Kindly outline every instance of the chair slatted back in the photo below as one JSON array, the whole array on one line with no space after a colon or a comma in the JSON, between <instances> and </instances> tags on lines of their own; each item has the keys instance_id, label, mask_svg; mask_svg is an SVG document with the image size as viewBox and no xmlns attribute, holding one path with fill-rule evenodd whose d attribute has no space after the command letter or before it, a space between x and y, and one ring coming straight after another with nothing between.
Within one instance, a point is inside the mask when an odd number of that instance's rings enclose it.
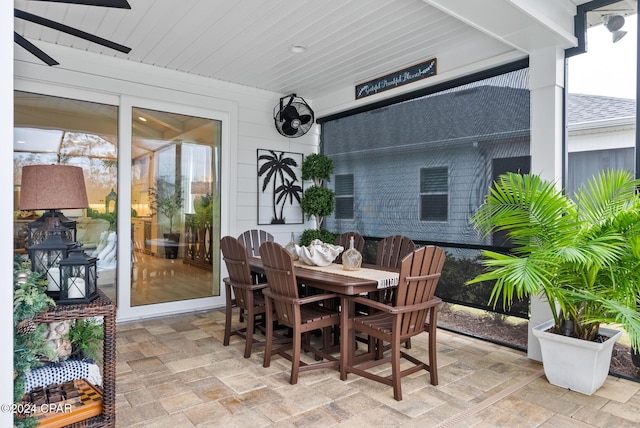
<instances>
[{"instance_id":1,"label":"chair slatted back","mask_svg":"<svg viewBox=\"0 0 640 428\"><path fill-rule=\"evenodd\" d=\"M364 247L365 241L363 237L359 233L355 232L346 232L336 237L334 244L342 246L345 250L350 248L350 239L353 235L354 239L354 247L358 252L362 253ZM336 257L334 263L342 263L342 253Z\"/></svg>"},{"instance_id":2,"label":"chair slatted back","mask_svg":"<svg viewBox=\"0 0 640 428\"><path fill-rule=\"evenodd\" d=\"M432 246L426 246L414 251L403 259L400 267L399 284L396 291L396 298L395 307L414 305L427 302L434 299L437 286L445 260L445 253L440 247ZM401 317L399 332L401 336L410 335L423 330L430 308L405 313Z\"/></svg>"},{"instance_id":3,"label":"chair slatted back","mask_svg":"<svg viewBox=\"0 0 640 428\"><path fill-rule=\"evenodd\" d=\"M264 242L270 241L274 241L274 237L269 233L263 230L255 229L251 229L253 230L248 230L241 234L238 239L244 246L246 250L249 257L254 257L259 255L259 251L260 245Z\"/></svg>"},{"instance_id":4,"label":"chair slatted back","mask_svg":"<svg viewBox=\"0 0 640 428\"><path fill-rule=\"evenodd\" d=\"M279 244L275 242L267 241L260 246L260 255L268 281L270 290L273 295L280 296L289 299L299 299L298 290L293 261L289 252ZM282 321L285 325L299 322L300 306L293 303L274 298L274 306L278 319Z\"/></svg>"},{"instance_id":5,"label":"chair slatted back","mask_svg":"<svg viewBox=\"0 0 640 428\"><path fill-rule=\"evenodd\" d=\"M394 235L385 238L378 243L376 257L376 265L384 267L399 268L402 260L410 253L416 249L416 245L410 238L400 235Z\"/></svg>"},{"instance_id":6,"label":"chair slatted back","mask_svg":"<svg viewBox=\"0 0 640 428\"><path fill-rule=\"evenodd\" d=\"M241 285L253 285L253 277L251 272L246 249L238 239L230 236L226 236L221 239L220 245L229 276L228 279L232 286L236 300L236 304L241 308L246 309L245 303L247 299L246 293L251 292Z\"/></svg>"}]
</instances>

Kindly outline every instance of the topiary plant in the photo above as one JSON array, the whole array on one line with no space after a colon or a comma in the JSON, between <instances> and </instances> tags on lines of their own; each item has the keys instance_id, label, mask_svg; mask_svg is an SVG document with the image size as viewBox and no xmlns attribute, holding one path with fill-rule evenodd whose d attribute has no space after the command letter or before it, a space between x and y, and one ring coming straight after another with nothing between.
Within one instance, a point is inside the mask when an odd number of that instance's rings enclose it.
<instances>
[{"instance_id":1,"label":"topiary plant","mask_svg":"<svg viewBox=\"0 0 640 428\"><path fill-rule=\"evenodd\" d=\"M335 195L333 191L324 187L312 186L306 190L300 203L301 207L308 217L314 216L316 220L317 228L321 228L325 217L333 212L335 208Z\"/></svg>"},{"instance_id":2,"label":"topiary plant","mask_svg":"<svg viewBox=\"0 0 640 428\"><path fill-rule=\"evenodd\" d=\"M323 186L324 180L329 180L334 169L333 162L328 156L320 153L316 154L311 154L306 157L301 166L302 180L312 180L315 186L319 187Z\"/></svg>"},{"instance_id":3,"label":"topiary plant","mask_svg":"<svg viewBox=\"0 0 640 428\"><path fill-rule=\"evenodd\" d=\"M329 180L334 168L332 160L327 156L323 154L311 154L306 157L303 162L301 167L303 180L312 180L314 185L305 190L300 202L301 207L307 216L307 219L314 215L316 222L316 229L322 228L323 221L325 217L333 212L335 208L335 193L330 189L323 187L324 182Z\"/></svg>"}]
</instances>

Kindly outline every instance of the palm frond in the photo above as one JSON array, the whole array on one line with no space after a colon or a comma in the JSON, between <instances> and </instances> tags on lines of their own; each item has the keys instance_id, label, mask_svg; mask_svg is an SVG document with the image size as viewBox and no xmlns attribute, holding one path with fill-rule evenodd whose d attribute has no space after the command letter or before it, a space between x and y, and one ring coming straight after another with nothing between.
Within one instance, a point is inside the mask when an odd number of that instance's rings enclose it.
<instances>
[{"instance_id":1,"label":"palm frond","mask_svg":"<svg viewBox=\"0 0 640 428\"><path fill-rule=\"evenodd\" d=\"M577 325L576 329L589 336L597 332L599 322L621 324L632 338L634 347L640 346L640 208L638 192L640 180L634 180L631 173L624 171L606 171L597 175L576 193L575 202L560 191L555 183L542 180L539 176L508 173L500 176L471 220L484 238L497 231L504 231L515 245L510 254L482 251L483 261L486 271L467 283L495 280L489 303L508 305L515 299L544 292L557 325L564 319L573 319Z\"/></svg>"}]
</instances>

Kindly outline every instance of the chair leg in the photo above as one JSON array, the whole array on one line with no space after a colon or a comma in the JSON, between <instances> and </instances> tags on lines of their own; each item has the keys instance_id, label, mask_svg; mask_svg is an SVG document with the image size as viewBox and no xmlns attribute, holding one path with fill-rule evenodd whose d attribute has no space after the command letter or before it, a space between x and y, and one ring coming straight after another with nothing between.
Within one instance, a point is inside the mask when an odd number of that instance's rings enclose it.
<instances>
[{"instance_id":1,"label":"chair leg","mask_svg":"<svg viewBox=\"0 0 640 428\"><path fill-rule=\"evenodd\" d=\"M432 385L437 386L438 384L438 371L437 364L436 341L436 318L433 314L433 308L432 313L429 326L428 325L427 331L429 336L428 343L429 348L428 353L429 364L430 380Z\"/></svg>"},{"instance_id":2,"label":"chair leg","mask_svg":"<svg viewBox=\"0 0 640 428\"><path fill-rule=\"evenodd\" d=\"M231 294L231 287L227 284L225 284L226 288L226 298L225 321L225 330L223 343L224 347L229 345L232 319L232 314L233 304Z\"/></svg>"},{"instance_id":3,"label":"chair leg","mask_svg":"<svg viewBox=\"0 0 640 428\"><path fill-rule=\"evenodd\" d=\"M325 327L327 328L323 328L322 332L323 338L323 351L329 353L329 351L331 347L333 342L332 337L332 327Z\"/></svg>"},{"instance_id":4,"label":"chair leg","mask_svg":"<svg viewBox=\"0 0 640 428\"><path fill-rule=\"evenodd\" d=\"M375 339L375 360L379 360L383 358L384 350L384 341L380 339L376 339L370 338L370 341Z\"/></svg>"},{"instance_id":5,"label":"chair leg","mask_svg":"<svg viewBox=\"0 0 640 428\"><path fill-rule=\"evenodd\" d=\"M401 343L394 339L394 343L392 345L392 354L391 358L392 372L392 378L394 395L394 399L398 401L402 400L401 384L400 361L401 356L400 353L400 349Z\"/></svg>"},{"instance_id":6,"label":"chair leg","mask_svg":"<svg viewBox=\"0 0 640 428\"><path fill-rule=\"evenodd\" d=\"M263 363L263 367L267 368L270 366L270 362L272 350L273 328L273 321L272 316L273 312L270 299L266 299L266 310L265 314L266 318L266 331L265 346Z\"/></svg>"},{"instance_id":7,"label":"chair leg","mask_svg":"<svg viewBox=\"0 0 640 428\"><path fill-rule=\"evenodd\" d=\"M292 366L290 378L290 384L294 385L297 383L299 371L301 354L301 350L302 340L301 333L294 327L293 337L292 360Z\"/></svg>"},{"instance_id":8,"label":"chair leg","mask_svg":"<svg viewBox=\"0 0 640 428\"><path fill-rule=\"evenodd\" d=\"M252 349L254 328L255 326L255 316L252 309L247 310L246 324L245 347L244 358L250 358Z\"/></svg>"},{"instance_id":9,"label":"chair leg","mask_svg":"<svg viewBox=\"0 0 640 428\"><path fill-rule=\"evenodd\" d=\"M437 386L438 382L436 347L435 332L433 334L429 333L429 364L430 380L432 385Z\"/></svg>"}]
</instances>

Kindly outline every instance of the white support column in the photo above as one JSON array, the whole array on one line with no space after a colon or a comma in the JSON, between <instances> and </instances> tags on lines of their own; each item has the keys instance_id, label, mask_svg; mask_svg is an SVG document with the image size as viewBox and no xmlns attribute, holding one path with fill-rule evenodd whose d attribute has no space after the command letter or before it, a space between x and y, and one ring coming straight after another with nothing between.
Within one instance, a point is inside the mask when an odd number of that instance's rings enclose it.
<instances>
[{"instance_id":1,"label":"white support column","mask_svg":"<svg viewBox=\"0 0 640 428\"><path fill-rule=\"evenodd\" d=\"M13 51L13 2L2 2L0 8L0 55L2 62L0 68L0 132L0 139L3 143L3 154L0 158L0 167L2 171L3 183L0 193L0 200L5 201L0 211L0 223L12 231L13 217L13 201L14 195L12 171L13 167ZM13 239L8 231L3 233L5 237L0 245L0 270L3 280L0 289L0 324L2 331L3 345L0 350L0 382L3 386L0 390L0 405L7 406L13 404L13 263ZM0 413L0 426L6 427L13 426L13 413L3 407Z\"/></svg>"},{"instance_id":2,"label":"white support column","mask_svg":"<svg viewBox=\"0 0 640 428\"><path fill-rule=\"evenodd\" d=\"M564 50L557 48L547 48L530 53L531 123L531 173L540 175L543 179L556 182L559 188L562 184L563 154L562 138L563 134L563 119L564 65L565 67ZM532 333L532 327L552 318L548 305L542 296L531 297L531 309L528 340L528 357L541 362L540 346L537 339Z\"/></svg>"}]
</instances>

